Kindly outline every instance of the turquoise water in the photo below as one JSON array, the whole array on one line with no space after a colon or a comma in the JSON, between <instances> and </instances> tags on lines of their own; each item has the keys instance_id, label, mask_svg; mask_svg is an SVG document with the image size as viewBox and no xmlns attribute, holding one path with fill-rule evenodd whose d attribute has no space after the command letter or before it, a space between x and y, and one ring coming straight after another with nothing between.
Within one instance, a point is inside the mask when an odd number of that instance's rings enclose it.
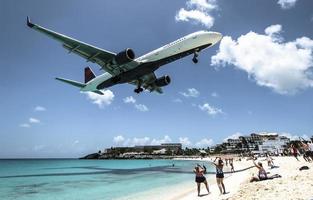
<instances>
[{"instance_id":1,"label":"turquoise water","mask_svg":"<svg viewBox=\"0 0 313 200\"><path fill-rule=\"evenodd\" d=\"M0 160L0 199L19 200L53 199L56 200L62 199L73 200L85 199L92 200L100 200L124 198L130 195L134 196L137 193L145 191L154 190L169 185L181 184L181 183L194 181L194 176L192 170L196 163L203 164L197 161L163 160L100 160L48 159L40 159L38 160Z\"/></svg>"}]
</instances>

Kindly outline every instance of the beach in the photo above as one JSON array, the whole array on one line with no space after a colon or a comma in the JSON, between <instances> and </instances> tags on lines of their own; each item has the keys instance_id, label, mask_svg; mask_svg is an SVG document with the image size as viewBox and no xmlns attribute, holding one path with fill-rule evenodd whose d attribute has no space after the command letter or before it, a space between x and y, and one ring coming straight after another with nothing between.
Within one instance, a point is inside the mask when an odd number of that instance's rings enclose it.
<instances>
[{"instance_id":1,"label":"beach","mask_svg":"<svg viewBox=\"0 0 313 200\"><path fill-rule=\"evenodd\" d=\"M253 162L250 160L234 158L234 164L235 170L240 172L229 173L229 166L224 168L225 176L224 182L227 194L220 196L214 173L215 169L210 163L215 157L200 159L189 159L183 158L176 160L76 160L72 159L58 160L0 160L2 168L0 168L0 199L71 199L120 200L156 200L160 199L165 200L199 200L203 199L216 200L222 200L253 199L257 200L270 199L303 199L308 200L313 199L313 176L311 176L313 171L313 163L305 162L301 157L299 162L293 157L274 157L274 163L277 168L269 169L263 157L257 160L262 162L265 169L270 175L279 174L283 177L270 180L250 183L249 180L252 175L257 173L257 168L253 166ZM209 184L210 192L209 196L202 183L201 190L201 197L197 197L196 185L192 171L193 167L197 164L204 164L208 170L208 174L205 175ZM304 165L309 166L309 170L299 171L299 168Z\"/></svg>"},{"instance_id":2,"label":"beach","mask_svg":"<svg viewBox=\"0 0 313 200\"><path fill-rule=\"evenodd\" d=\"M264 158L259 158L257 162L261 161L265 169L270 175L279 174L283 177L263 181L250 183L249 181L252 175L257 175L257 167L251 168L243 171L225 175L224 183L226 188L227 194L225 195L220 195L218 187L215 183L210 185L210 194L205 196L197 197L196 184L194 184L194 189L186 193L180 192L182 193L172 200L182 200L205 199L236 200L240 199L244 200L249 199L257 200L274 199L299 199L308 200L313 199L313 178L312 174L313 170L313 163L305 162L301 157L299 162L293 157L273 157L276 168L270 169L267 164ZM235 161L235 170L242 169L253 166L253 161L248 160ZM300 170L298 169L303 166L308 166L310 170ZM201 194L206 194L206 190L202 184ZM208 181L212 183L212 179Z\"/></svg>"}]
</instances>

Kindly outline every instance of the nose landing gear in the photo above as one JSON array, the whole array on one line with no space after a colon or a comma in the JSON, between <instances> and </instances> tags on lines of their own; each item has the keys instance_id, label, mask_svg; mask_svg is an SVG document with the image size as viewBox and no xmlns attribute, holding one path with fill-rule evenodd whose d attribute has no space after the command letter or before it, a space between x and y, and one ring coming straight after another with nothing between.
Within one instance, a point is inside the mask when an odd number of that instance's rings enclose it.
<instances>
[{"instance_id":1,"label":"nose landing gear","mask_svg":"<svg viewBox=\"0 0 313 200\"><path fill-rule=\"evenodd\" d=\"M198 63L198 57L197 59L198 55L198 52L196 51L195 50L194 55L192 60L195 64Z\"/></svg>"}]
</instances>

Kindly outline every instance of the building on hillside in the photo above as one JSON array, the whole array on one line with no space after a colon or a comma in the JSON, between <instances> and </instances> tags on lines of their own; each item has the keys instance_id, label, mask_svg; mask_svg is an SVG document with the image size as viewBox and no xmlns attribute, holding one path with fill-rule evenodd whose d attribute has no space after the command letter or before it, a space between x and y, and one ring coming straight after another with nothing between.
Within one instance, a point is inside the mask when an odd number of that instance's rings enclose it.
<instances>
[{"instance_id":1,"label":"building on hillside","mask_svg":"<svg viewBox=\"0 0 313 200\"><path fill-rule=\"evenodd\" d=\"M225 142L219 145L216 145L213 149L211 146L211 152L215 152L214 149L219 148L217 149L221 149L220 153L229 153L248 152L252 152L267 153L265 152L273 153L282 152L287 146L287 145L290 141L290 139L284 136L280 136L276 133L261 132L259 133L251 133L250 136L239 136L239 138L231 139L229 139Z\"/></svg>"},{"instance_id":2,"label":"building on hillside","mask_svg":"<svg viewBox=\"0 0 313 200\"><path fill-rule=\"evenodd\" d=\"M146 145L136 146L133 148L144 151L147 150L153 150L151 151L165 149L169 151L171 151L175 153L181 151L182 149L182 144L180 143L164 143L160 145Z\"/></svg>"},{"instance_id":3,"label":"building on hillside","mask_svg":"<svg viewBox=\"0 0 313 200\"><path fill-rule=\"evenodd\" d=\"M182 151L182 144L180 143L164 143L160 145L139 145L132 147L113 147L106 149L105 149L104 153L107 154L122 154L131 152L132 153L153 153L154 151L158 151L163 152L164 150L172 152L172 154L176 154Z\"/></svg>"},{"instance_id":4,"label":"building on hillside","mask_svg":"<svg viewBox=\"0 0 313 200\"><path fill-rule=\"evenodd\" d=\"M265 141L260 145L259 146L259 151L263 152L264 153L280 154L287 148L287 145L290 141L290 139L284 136L278 136L278 137L274 139L272 138Z\"/></svg>"}]
</instances>

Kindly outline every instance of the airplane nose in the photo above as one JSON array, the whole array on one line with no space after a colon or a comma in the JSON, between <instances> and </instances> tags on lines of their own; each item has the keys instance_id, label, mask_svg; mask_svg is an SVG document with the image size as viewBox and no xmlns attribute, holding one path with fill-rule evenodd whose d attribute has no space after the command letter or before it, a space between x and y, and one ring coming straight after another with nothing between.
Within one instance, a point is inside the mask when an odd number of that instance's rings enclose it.
<instances>
[{"instance_id":1,"label":"airplane nose","mask_svg":"<svg viewBox=\"0 0 313 200\"><path fill-rule=\"evenodd\" d=\"M215 32L211 32L211 37L213 38L214 42L214 44L218 42L222 39L223 35L221 33Z\"/></svg>"}]
</instances>

